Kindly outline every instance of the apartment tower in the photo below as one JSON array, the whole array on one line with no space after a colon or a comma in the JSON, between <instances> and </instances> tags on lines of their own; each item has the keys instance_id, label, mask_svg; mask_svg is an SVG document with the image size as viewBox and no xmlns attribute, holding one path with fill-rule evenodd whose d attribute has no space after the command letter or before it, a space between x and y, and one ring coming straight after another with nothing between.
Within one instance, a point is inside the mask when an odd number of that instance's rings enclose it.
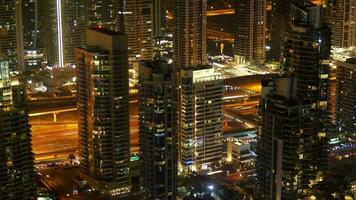
<instances>
[{"instance_id":1,"label":"apartment tower","mask_svg":"<svg viewBox=\"0 0 356 200\"><path fill-rule=\"evenodd\" d=\"M89 29L87 32L87 47L76 49L77 91L79 117L79 144L81 167L80 171L84 179L88 181L90 185L107 193L111 196L117 196L126 195L131 191L131 186L129 174L130 154L129 119L128 59L127 48L127 37L121 33L112 31L105 29Z\"/></svg>"}]
</instances>

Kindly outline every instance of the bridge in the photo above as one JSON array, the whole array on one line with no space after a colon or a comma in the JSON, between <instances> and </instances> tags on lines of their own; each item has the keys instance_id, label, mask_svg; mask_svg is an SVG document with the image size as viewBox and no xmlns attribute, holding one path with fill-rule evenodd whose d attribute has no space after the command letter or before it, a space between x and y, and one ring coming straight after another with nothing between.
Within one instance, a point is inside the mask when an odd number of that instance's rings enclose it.
<instances>
[{"instance_id":1,"label":"bridge","mask_svg":"<svg viewBox=\"0 0 356 200\"><path fill-rule=\"evenodd\" d=\"M207 12L207 16L214 16L227 15L231 15L235 14L235 9L228 8L228 9L211 10L209 10ZM169 20L173 19L173 15L172 12L168 12L168 18Z\"/></svg>"}]
</instances>

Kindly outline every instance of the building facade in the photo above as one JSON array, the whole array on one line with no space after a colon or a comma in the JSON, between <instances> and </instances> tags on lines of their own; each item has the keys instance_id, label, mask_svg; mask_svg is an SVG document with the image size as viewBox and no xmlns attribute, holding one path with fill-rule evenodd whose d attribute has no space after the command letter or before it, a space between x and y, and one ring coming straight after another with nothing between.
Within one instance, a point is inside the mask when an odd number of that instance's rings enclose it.
<instances>
[{"instance_id":1,"label":"building facade","mask_svg":"<svg viewBox=\"0 0 356 200\"><path fill-rule=\"evenodd\" d=\"M36 181L34 163L34 155L32 152L31 137L31 133L26 105L25 88L21 80L17 77L13 77L10 74L10 61L0 58L0 161L0 178L0 199L15 200L21 199L28 200L36 200Z\"/></svg>"},{"instance_id":2,"label":"building facade","mask_svg":"<svg viewBox=\"0 0 356 200\"><path fill-rule=\"evenodd\" d=\"M356 59L351 58L345 61L347 62L337 61L336 63L337 67L336 88L336 113L338 126L340 131L344 133L349 134L355 136L356 132L356 103L355 99L356 95Z\"/></svg>"},{"instance_id":3,"label":"building facade","mask_svg":"<svg viewBox=\"0 0 356 200\"><path fill-rule=\"evenodd\" d=\"M332 43L334 48L347 48L356 46L356 0L330 0L331 6L331 26L333 34L332 35Z\"/></svg>"},{"instance_id":4,"label":"building facade","mask_svg":"<svg viewBox=\"0 0 356 200\"><path fill-rule=\"evenodd\" d=\"M45 48L44 55L49 65L54 65L62 67L66 65L74 64L75 60L75 48L83 46L85 43L85 21L84 0L67 1L63 0L49 0L41 2L41 13L44 27L45 43Z\"/></svg>"},{"instance_id":5,"label":"building facade","mask_svg":"<svg viewBox=\"0 0 356 200\"><path fill-rule=\"evenodd\" d=\"M124 0L104 0L100 1L94 0L85 0L85 6L86 26L91 28L96 27L102 27L111 30L123 32L125 31L125 14L124 10L125 2Z\"/></svg>"},{"instance_id":6,"label":"building facade","mask_svg":"<svg viewBox=\"0 0 356 200\"><path fill-rule=\"evenodd\" d=\"M179 89L178 93L179 101L178 107L179 111L178 124L179 122L178 157L180 170L187 172L196 171L207 170L209 166L221 160L222 156L222 95L223 87L221 82L215 72L214 69L209 66L201 66L200 68L192 69L184 69L180 70L179 83Z\"/></svg>"},{"instance_id":7,"label":"building facade","mask_svg":"<svg viewBox=\"0 0 356 200\"><path fill-rule=\"evenodd\" d=\"M207 62L207 43L206 45L207 37L206 33L207 25L207 20L206 16L207 8L207 0L173 0L173 30L174 66L181 69L188 68L200 65L205 65Z\"/></svg>"},{"instance_id":8,"label":"building facade","mask_svg":"<svg viewBox=\"0 0 356 200\"><path fill-rule=\"evenodd\" d=\"M127 50L127 38L123 34L105 29L89 29L87 32L87 41L88 47L84 48L77 48L76 53L77 87L78 109L80 117L78 126L80 143L79 144L81 167L81 174L91 185L104 191L113 196L127 195L131 190L131 186L129 174L130 154L129 119L128 59Z\"/></svg>"},{"instance_id":9,"label":"building facade","mask_svg":"<svg viewBox=\"0 0 356 200\"><path fill-rule=\"evenodd\" d=\"M250 63L259 65L264 64L266 57L266 30L267 14L266 16L267 7L266 0L239 0L236 2L235 15L235 24L236 28L235 37L234 54L235 58L238 63Z\"/></svg>"},{"instance_id":10,"label":"building facade","mask_svg":"<svg viewBox=\"0 0 356 200\"><path fill-rule=\"evenodd\" d=\"M153 0L126 0L124 9L126 14L125 17L125 27L126 33L128 37L129 57L130 61L151 60L153 57L153 46L154 42L153 37L153 22L155 13L153 9Z\"/></svg>"},{"instance_id":11,"label":"building facade","mask_svg":"<svg viewBox=\"0 0 356 200\"><path fill-rule=\"evenodd\" d=\"M0 3L0 58L6 59L8 61L10 73L11 75L15 75L21 73L24 69L24 49L22 19L22 4L14 0L5 1L7 0L2 0Z\"/></svg>"},{"instance_id":12,"label":"building facade","mask_svg":"<svg viewBox=\"0 0 356 200\"><path fill-rule=\"evenodd\" d=\"M315 139L314 135L315 131L315 124L312 119L313 115L312 110L312 104L305 102L297 97L297 77L282 77L271 80L264 80L262 83L262 95L260 103L261 126L258 140L257 151L256 171L259 188L259 194L261 199L307 199L307 195L310 191L312 185L321 180L314 165L314 159L319 156L315 151ZM324 135L320 135L317 137L324 137Z\"/></svg>"},{"instance_id":13,"label":"building facade","mask_svg":"<svg viewBox=\"0 0 356 200\"><path fill-rule=\"evenodd\" d=\"M145 199L168 200L176 200L177 177L177 102L175 83L175 75L173 71L172 65L162 58L157 60L141 62L140 70L139 93L140 132L140 138L141 166L141 176Z\"/></svg>"}]
</instances>

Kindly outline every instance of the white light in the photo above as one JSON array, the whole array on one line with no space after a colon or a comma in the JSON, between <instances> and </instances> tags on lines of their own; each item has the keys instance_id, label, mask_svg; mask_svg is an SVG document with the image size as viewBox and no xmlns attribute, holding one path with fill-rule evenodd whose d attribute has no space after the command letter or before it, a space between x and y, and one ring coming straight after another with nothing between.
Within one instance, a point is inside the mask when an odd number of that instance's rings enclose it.
<instances>
[{"instance_id":1,"label":"white light","mask_svg":"<svg viewBox=\"0 0 356 200\"><path fill-rule=\"evenodd\" d=\"M209 185L208 188L209 190L213 190L214 188L214 186L213 185Z\"/></svg>"},{"instance_id":2,"label":"white light","mask_svg":"<svg viewBox=\"0 0 356 200\"><path fill-rule=\"evenodd\" d=\"M57 14L57 26L58 36L57 34L58 40L58 64L60 67L64 66L63 61L63 46L62 29L62 19L61 0L56 0L56 4L57 8L56 10Z\"/></svg>"}]
</instances>

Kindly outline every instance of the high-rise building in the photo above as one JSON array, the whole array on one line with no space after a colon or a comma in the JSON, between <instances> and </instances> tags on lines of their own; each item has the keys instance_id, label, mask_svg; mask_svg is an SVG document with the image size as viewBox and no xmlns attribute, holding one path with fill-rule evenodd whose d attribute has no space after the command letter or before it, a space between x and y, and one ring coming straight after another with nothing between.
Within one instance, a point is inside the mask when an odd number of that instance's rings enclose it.
<instances>
[{"instance_id":1,"label":"high-rise building","mask_svg":"<svg viewBox=\"0 0 356 200\"><path fill-rule=\"evenodd\" d=\"M23 28L24 42L24 46L25 50L42 50L43 46L42 33L43 33L42 26L40 18L40 7L39 3L43 3L38 0L23 0L22 2L22 6Z\"/></svg>"},{"instance_id":2,"label":"high-rise building","mask_svg":"<svg viewBox=\"0 0 356 200\"><path fill-rule=\"evenodd\" d=\"M356 46L356 0L331 0L331 19L332 37L332 41L333 47L340 48L347 48Z\"/></svg>"},{"instance_id":3,"label":"high-rise building","mask_svg":"<svg viewBox=\"0 0 356 200\"><path fill-rule=\"evenodd\" d=\"M125 14L124 10L125 2L124 0L100 0L102 1L94 0L85 0L86 22L87 27L102 27L111 30L123 32L125 31Z\"/></svg>"},{"instance_id":4,"label":"high-rise building","mask_svg":"<svg viewBox=\"0 0 356 200\"><path fill-rule=\"evenodd\" d=\"M207 26L207 20L206 16L207 8L207 0L173 0L173 37L174 59L173 57L174 67L183 69L201 65L205 65L207 62L207 46L206 42L207 38L206 32Z\"/></svg>"},{"instance_id":5,"label":"high-rise building","mask_svg":"<svg viewBox=\"0 0 356 200\"><path fill-rule=\"evenodd\" d=\"M153 34L155 38L158 38L164 35L164 34L167 29L167 7L168 1L164 0L153 0L153 8L154 12L153 21Z\"/></svg>"},{"instance_id":6,"label":"high-rise building","mask_svg":"<svg viewBox=\"0 0 356 200\"><path fill-rule=\"evenodd\" d=\"M153 58L153 43L154 45L153 36L153 23L154 17L153 4L153 0L126 0L124 9L126 14L125 17L125 29L128 39L129 57L130 61L149 60Z\"/></svg>"},{"instance_id":7,"label":"high-rise building","mask_svg":"<svg viewBox=\"0 0 356 200\"><path fill-rule=\"evenodd\" d=\"M146 61L141 63L140 69L139 92L140 133L140 144L141 160L142 164L141 171L142 182L145 199L168 200L172 200L176 199L177 178L177 114L177 102L175 80L175 75L173 72L172 64L168 64L168 60L162 58L152 61Z\"/></svg>"},{"instance_id":8,"label":"high-rise building","mask_svg":"<svg viewBox=\"0 0 356 200\"><path fill-rule=\"evenodd\" d=\"M305 1L305 4L292 4L291 15L292 15L293 23L290 31L288 31L285 37L283 54L284 58L283 66L286 71L294 74L298 78L297 95L313 102L318 102L318 107L326 108L327 104L329 63L331 46L331 30L322 23L322 7Z\"/></svg>"},{"instance_id":9,"label":"high-rise building","mask_svg":"<svg viewBox=\"0 0 356 200\"><path fill-rule=\"evenodd\" d=\"M66 0L49 0L43 2L43 6L41 11L43 16L43 23L45 27L45 56L47 60L48 64L53 65L64 66L68 64L73 64L75 61L74 54L75 56L75 48L78 47L83 46L85 42L85 23L84 0L64 1Z\"/></svg>"},{"instance_id":10,"label":"high-rise building","mask_svg":"<svg viewBox=\"0 0 356 200\"><path fill-rule=\"evenodd\" d=\"M81 174L91 185L108 193L112 196L125 195L130 192L131 186L129 174L130 154L129 119L129 100L127 38L124 34L104 29L89 29L87 32L87 41L88 47L76 49L77 91L79 118L79 147L81 166Z\"/></svg>"},{"instance_id":11,"label":"high-rise building","mask_svg":"<svg viewBox=\"0 0 356 200\"><path fill-rule=\"evenodd\" d=\"M347 62L337 61L336 63L337 67L336 92L336 107L337 119L339 130L345 133L352 134L354 137L356 133L356 103L355 99L356 95L356 58L351 58L345 61Z\"/></svg>"},{"instance_id":12,"label":"high-rise building","mask_svg":"<svg viewBox=\"0 0 356 200\"><path fill-rule=\"evenodd\" d=\"M22 4L16 1L12 0L2 0L0 3L0 58L4 58L8 61L10 73L11 75L15 75L24 71L24 46L23 42L22 9Z\"/></svg>"},{"instance_id":13,"label":"high-rise building","mask_svg":"<svg viewBox=\"0 0 356 200\"><path fill-rule=\"evenodd\" d=\"M296 94L299 99L312 105L313 109L311 112L314 126L315 126L313 135L311 136L313 141L313 159L310 165L315 171L314 175L307 180L313 181L312 179L323 173L327 170L328 148L328 136L331 126L331 118L328 104L329 94L329 85L328 87L330 65L331 33L330 29L323 23L322 10L322 6L317 5L307 1L301 4L297 3L292 4L291 11L292 26L285 36L285 42L283 54L284 63L283 64L285 71L296 76L298 84Z\"/></svg>"},{"instance_id":14,"label":"high-rise building","mask_svg":"<svg viewBox=\"0 0 356 200\"><path fill-rule=\"evenodd\" d=\"M34 163L34 156L32 152L31 139L31 134L27 110L25 100L26 99L24 86L20 78L11 76L9 68L11 62L5 59L0 58L0 161L1 159L0 166L0 199L13 200L23 199L24 200L36 200L36 183Z\"/></svg>"},{"instance_id":15,"label":"high-rise building","mask_svg":"<svg viewBox=\"0 0 356 200\"><path fill-rule=\"evenodd\" d=\"M238 63L250 63L259 65L264 64L266 57L266 23L267 19L266 12L267 9L266 0L236 0L235 19L235 24L236 28L235 37L234 54Z\"/></svg>"},{"instance_id":16,"label":"high-rise building","mask_svg":"<svg viewBox=\"0 0 356 200\"><path fill-rule=\"evenodd\" d=\"M271 80L264 80L262 83L262 95L260 103L261 126L257 148L257 157L256 168L260 199L307 199L305 195L312 185L316 183L320 178L316 172L314 160L319 156L315 150L315 125L313 121L312 104L304 101L297 96L297 78L293 76L291 77L282 77ZM322 134L316 137L325 137Z\"/></svg>"},{"instance_id":17,"label":"high-rise building","mask_svg":"<svg viewBox=\"0 0 356 200\"><path fill-rule=\"evenodd\" d=\"M283 38L287 29L287 23L288 23L291 0L272 0L271 7L271 16L269 16L267 23L267 27L269 28L271 33L271 37L267 44L270 48L267 52L266 56L267 60L275 60L279 61L281 56L281 49Z\"/></svg>"},{"instance_id":18,"label":"high-rise building","mask_svg":"<svg viewBox=\"0 0 356 200\"><path fill-rule=\"evenodd\" d=\"M178 107L179 113L178 124L179 122L178 157L180 169L186 172L204 170L208 168L208 166L220 160L222 156L222 92L223 90L221 81L212 67L208 66L201 66L194 69L181 69L179 77L179 93L178 91L179 102Z\"/></svg>"}]
</instances>

